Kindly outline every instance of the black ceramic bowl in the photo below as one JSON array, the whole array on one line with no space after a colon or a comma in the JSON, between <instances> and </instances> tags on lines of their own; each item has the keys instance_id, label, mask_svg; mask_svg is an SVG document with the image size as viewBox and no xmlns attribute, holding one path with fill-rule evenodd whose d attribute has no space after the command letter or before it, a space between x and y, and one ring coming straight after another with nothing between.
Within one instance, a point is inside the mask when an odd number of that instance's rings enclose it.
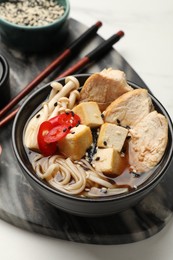
<instances>
[{"instance_id":1,"label":"black ceramic bowl","mask_svg":"<svg viewBox=\"0 0 173 260\"><path fill-rule=\"evenodd\" d=\"M83 198L70 195L62 192L51 187L44 181L38 178L35 173L27 156L23 142L23 132L27 121L36 108L40 104L44 101L50 92L50 87L48 83L47 85L38 90L28 97L26 101L24 102L15 118L13 126L12 135L12 139L14 150L16 156L20 166L24 174L31 185L35 190L51 204L60 209L73 214L84 216L101 216L113 214L124 210L134 205L148 194L160 181L162 177L166 174L167 170L172 158L173 150L173 130L171 121L169 116L165 109L155 97L151 95L152 100L155 107L157 111L165 115L168 120L169 128L169 139L167 148L164 156L154 172L151 177L135 190L125 194L115 195L107 197L93 198ZM86 79L87 79L88 75L76 75L81 84L82 85ZM136 84L129 82L130 85L135 88L139 88ZM60 79L59 81L64 84L64 79Z\"/></svg>"}]
</instances>

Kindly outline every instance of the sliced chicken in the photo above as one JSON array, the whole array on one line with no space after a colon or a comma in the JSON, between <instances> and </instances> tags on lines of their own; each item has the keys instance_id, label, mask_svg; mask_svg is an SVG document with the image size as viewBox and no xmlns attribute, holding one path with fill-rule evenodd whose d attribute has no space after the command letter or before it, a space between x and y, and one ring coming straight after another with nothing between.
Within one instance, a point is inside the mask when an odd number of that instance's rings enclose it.
<instances>
[{"instance_id":1,"label":"sliced chicken","mask_svg":"<svg viewBox=\"0 0 173 260\"><path fill-rule=\"evenodd\" d=\"M153 111L144 118L134 128L130 129L131 138L129 142L129 161L131 166L138 172L145 172L151 169L157 165L161 159L165 151L167 145L168 139L168 123L166 118L161 114L155 111Z\"/></svg>"},{"instance_id":2,"label":"sliced chicken","mask_svg":"<svg viewBox=\"0 0 173 260\"><path fill-rule=\"evenodd\" d=\"M136 125L143 118L154 109L153 106L152 102L147 90L145 89L136 89L134 90L126 93L122 95L110 104L104 112L104 116L105 122L118 124L125 127L128 126L130 127Z\"/></svg>"},{"instance_id":3,"label":"sliced chicken","mask_svg":"<svg viewBox=\"0 0 173 260\"><path fill-rule=\"evenodd\" d=\"M93 101L97 102L101 111L105 110L107 106L111 104L111 102L123 94L129 91L133 90L127 83L125 75L125 73L119 70L114 70L110 68L109 69L105 69L99 73L96 73L90 76L85 82L80 94L80 102Z\"/></svg>"}]
</instances>

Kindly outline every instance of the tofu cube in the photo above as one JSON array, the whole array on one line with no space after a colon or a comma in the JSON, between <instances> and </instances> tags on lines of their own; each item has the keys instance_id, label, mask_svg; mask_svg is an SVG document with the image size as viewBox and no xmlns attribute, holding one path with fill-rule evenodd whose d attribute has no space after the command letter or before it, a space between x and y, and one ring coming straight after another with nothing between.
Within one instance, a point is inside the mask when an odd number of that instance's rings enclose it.
<instances>
[{"instance_id":1,"label":"tofu cube","mask_svg":"<svg viewBox=\"0 0 173 260\"><path fill-rule=\"evenodd\" d=\"M121 151L128 133L128 131L127 129L120 126L118 126L114 124L108 123L104 123L101 127L97 143L98 148L99 147L111 147L120 152Z\"/></svg>"},{"instance_id":2,"label":"tofu cube","mask_svg":"<svg viewBox=\"0 0 173 260\"><path fill-rule=\"evenodd\" d=\"M103 124L103 120L101 116L101 112L100 111L97 103L95 102L85 102L81 103L73 108L74 114L75 113L79 116L81 120L81 124L87 125L88 126L92 128L97 127Z\"/></svg>"},{"instance_id":3,"label":"tofu cube","mask_svg":"<svg viewBox=\"0 0 173 260\"><path fill-rule=\"evenodd\" d=\"M79 125L76 127L74 127L71 129L69 134L67 134L65 138L59 141L57 145L59 149L59 151L67 157L69 157L73 160L80 160L85 154L87 149L89 148L93 141L92 139L92 135L91 131L89 127L84 125Z\"/></svg>"},{"instance_id":4,"label":"tofu cube","mask_svg":"<svg viewBox=\"0 0 173 260\"><path fill-rule=\"evenodd\" d=\"M117 151L113 148L98 148L97 152L94 156L92 164L94 168L98 171L109 174L114 174L118 175L121 174L122 164L122 159L119 152Z\"/></svg>"}]
</instances>

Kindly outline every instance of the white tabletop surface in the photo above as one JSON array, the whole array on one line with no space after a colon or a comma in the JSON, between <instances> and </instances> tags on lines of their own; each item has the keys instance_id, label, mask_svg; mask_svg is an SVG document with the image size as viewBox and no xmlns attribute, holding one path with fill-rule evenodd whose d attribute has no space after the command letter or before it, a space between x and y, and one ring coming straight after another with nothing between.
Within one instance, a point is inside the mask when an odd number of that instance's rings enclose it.
<instances>
[{"instance_id":1,"label":"white tabletop surface","mask_svg":"<svg viewBox=\"0 0 173 260\"><path fill-rule=\"evenodd\" d=\"M115 46L117 50L129 63L136 71L166 108L173 119L173 116L173 56L173 0L167 0L108 0L104 1L100 0L89 0L85 1L79 0L70 0L71 8L70 16L88 26L90 26L99 20L103 22L103 26L99 29L99 33L103 38L107 38L119 30L124 30L126 36ZM131 244L107 246L91 245L70 242L34 234L27 232L8 224L4 221L0 221L0 260L12 259L23 260L39 259L43 260L62 259L79 260L77 259L88 260L92 260L96 259L103 260L107 259L144 260L173 260L173 220L171 219L165 228L157 234L150 238L143 241Z\"/></svg>"}]
</instances>

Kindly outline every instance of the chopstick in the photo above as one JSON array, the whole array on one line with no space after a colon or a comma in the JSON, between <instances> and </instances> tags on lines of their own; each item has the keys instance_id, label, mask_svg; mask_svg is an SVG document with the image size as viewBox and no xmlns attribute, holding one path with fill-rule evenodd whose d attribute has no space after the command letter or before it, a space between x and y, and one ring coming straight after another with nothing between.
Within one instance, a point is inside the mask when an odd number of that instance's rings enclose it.
<instances>
[{"instance_id":1,"label":"chopstick","mask_svg":"<svg viewBox=\"0 0 173 260\"><path fill-rule=\"evenodd\" d=\"M54 80L73 74L78 70L83 68L85 65L98 59L99 58L109 50L112 48L113 44L114 44L120 40L124 35L124 33L123 31L119 31L106 40L96 48L92 51L82 58L76 63L71 67L61 74ZM19 109L19 107L13 111L3 119L0 122L0 127L4 126L7 123L13 118L14 118Z\"/></svg>"},{"instance_id":2,"label":"chopstick","mask_svg":"<svg viewBox=\"0 0 173 260\"><path fill-rule=\"evenodd\" d=\"M87 64L93 61L95 61L106 53L112 46L114 44L120 40L124 35L124 33L123 31L119 31L106 40L96 48L85 56L78 61L78 62L68 69L63 73L59 75L56 79L62 78L66 76L70 75L82 68Z\"/></svg>"},{"instance_id":3,"label":"chopstick","mask_svg":"<svg viewBox=\"0 0 173 260\"><path fill-rule=\"evenodd\" d=\"M54 60L37 76L20 92L19 92L17 96L12 99L5 107L0 110L0 118L4 115L18 103L24 97L35 87L52 72L59 65L63 62L69 57L73 54L77 52L81 49L83 44L95 35L96 35L97 30L102 26L102 22L98 21L92 26L88 29L78 38L65 49L58 57Z\"/></svg>"}]
</instances>

